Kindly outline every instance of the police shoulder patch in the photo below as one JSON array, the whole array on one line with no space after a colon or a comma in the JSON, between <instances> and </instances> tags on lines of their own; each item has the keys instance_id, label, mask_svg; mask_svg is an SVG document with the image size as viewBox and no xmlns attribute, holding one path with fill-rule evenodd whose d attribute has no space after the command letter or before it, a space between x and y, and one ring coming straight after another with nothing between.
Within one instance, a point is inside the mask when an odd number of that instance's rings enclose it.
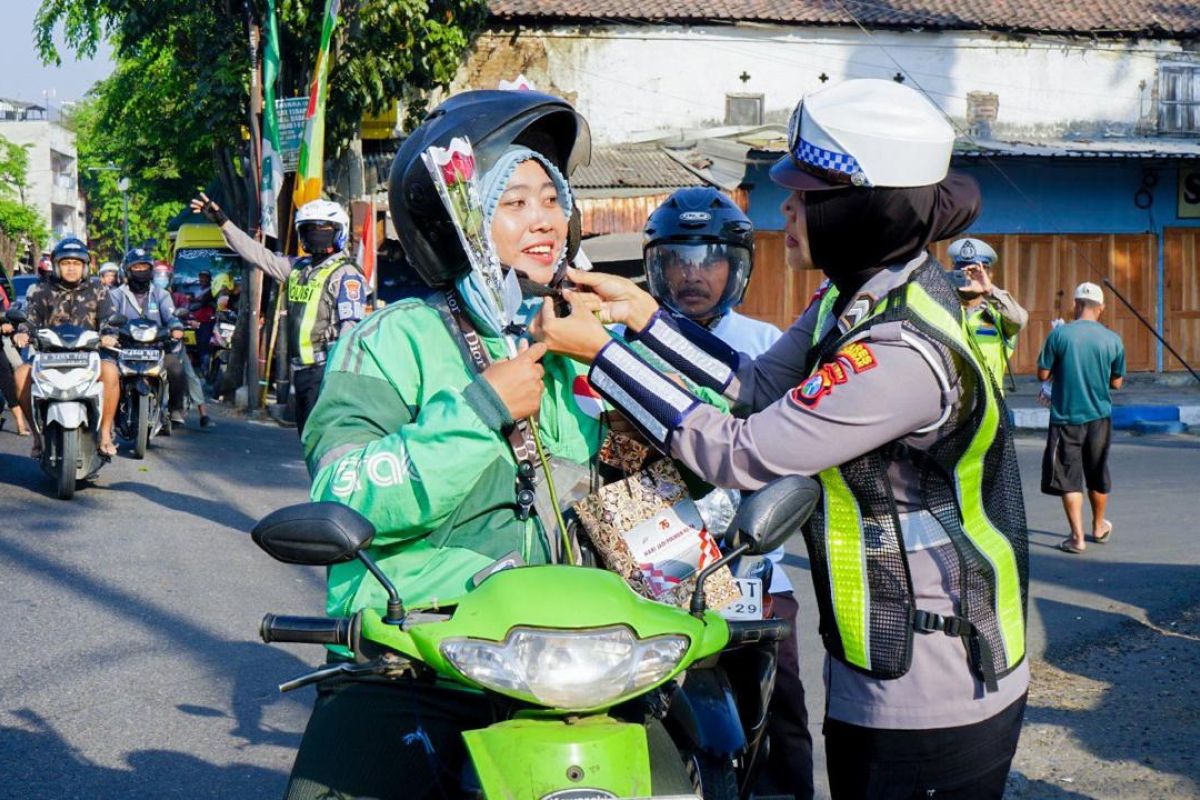
<instances>
[{"instance_id":1,"label":"police shoulder patch","mask_svg":"<svg viewBox=\"0 0 1200 800\"><path fill-rule=\"evenodd\" d=\"M864 343L856 342L847 345L837 352L835 360L843 364L857 374L864 372L877 366L878 362L872 350Z\"/></svg>"}]
</instances>

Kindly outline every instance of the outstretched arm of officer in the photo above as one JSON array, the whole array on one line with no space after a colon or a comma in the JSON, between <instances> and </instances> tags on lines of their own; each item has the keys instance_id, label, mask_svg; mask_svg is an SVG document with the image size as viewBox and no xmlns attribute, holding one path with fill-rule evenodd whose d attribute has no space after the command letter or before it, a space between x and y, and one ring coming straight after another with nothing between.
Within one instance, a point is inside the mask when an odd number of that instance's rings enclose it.
<instances>
[{"instance_id":1,"label":"outstretched arm of officer","mask_svg":"<svg viewBox=\"0 0 1200 800\"><path fill-rule=\"evenodd\" d=\"M832 362L822 367L769 407L743 420L702 405L697 397L676 385L615 339L596 353L589 375L589 383L633 422L647 439L716 486L752 490L783 474L814 474L928 426L940 419L946 399L928 361L905 343L849 344Z\"/></svg>"},{"instance_id":2,"label":"outstretched arm of officer","mask_svg":"<svg viewBox=\"0 0 1200 800\"><path fill-rule=\"evenodd\" d=\"M291 272L292 262L290 258L276 254L238 228L225 214L218 204L202 192L190 202L190 208L195 213L203 213L210 221L219 226L226 243L244 259L277 280L286 281Z\"/></svg>"},{"instance_id":3,"label":"outstretched arm of officer","mask_svg":"<svg viewBox=\"0 0 1200 800\"><path fill-rule=\"evenodd\" d=\"M747 413L763 409L780 398L804 376L805 355L811 346L819 297L768 352L755 359L736 351L701 327L686 320L675 319L661 312L656 301L633 282L618 276L571 270L568 277L591 292L568 292L567 296L573 306L585 305L602 323L619 323L626 326L626 338L638 341L696 384L722 394L733 403L735 413ZM544 309L535 334L549 345L551 350L590 364L608 340L600 336L596 326L583 319L570 326Z\"/></svg>"}]
</instances>

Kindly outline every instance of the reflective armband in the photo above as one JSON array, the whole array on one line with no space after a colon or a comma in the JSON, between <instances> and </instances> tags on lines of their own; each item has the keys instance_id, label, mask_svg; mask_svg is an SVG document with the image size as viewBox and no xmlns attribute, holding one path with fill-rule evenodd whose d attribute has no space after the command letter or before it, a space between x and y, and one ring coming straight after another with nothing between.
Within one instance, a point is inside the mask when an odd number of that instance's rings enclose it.
<instances>
[{"instance_id":1,"label":"reflective armband","mask_svg":"<svg viewBox=\"0 0 1200 800\"><path fill-rule=\"evenodd\" d=\"M604 346L594 360L588 376L589 383L607 400L617 407L647 439L664 453L669 451L670 438L674 430L692 410L700 404L700 400L655 369L621 342L613 340Z\"/></svg>"},{"instance_id":2,"label":"reflective armband","mask_svg":"<svg viewBox=\"0 0 1200 800\"><path fill-rule=\"evenodd\" d=\"M675 318L660 309L640 333L627 332L627 338L639 341L694 383L722 394L734 378L739 359L738 352L701 326L685 318Z\"/></svg>"}]
</instances>

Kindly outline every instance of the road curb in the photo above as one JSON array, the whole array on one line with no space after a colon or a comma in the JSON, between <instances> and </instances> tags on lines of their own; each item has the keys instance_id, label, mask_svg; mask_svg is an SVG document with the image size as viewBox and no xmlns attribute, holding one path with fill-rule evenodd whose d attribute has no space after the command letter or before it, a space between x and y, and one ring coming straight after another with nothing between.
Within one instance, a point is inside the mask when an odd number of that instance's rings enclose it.
<instances>
[{"instance_id":1,"label":"road curb","mask_svg":"<svg viewBox=\"0 0 1200 800\"><path fill-rule=\"evenodd\" d=\"M1164 405L1143 404L1135 405L1114 406L1112 416L1114 430L1130 430L1140 427L1145 428L1148 423L1180 423L1184 426L1200 426L1200 405ZM1049 425L1049 408L1013 408L1012 413L1015 428L1034 430L1047 430ZM1164 429L1178 430L1176 425L1166 425Z\"/></svg>"}]
</instances>

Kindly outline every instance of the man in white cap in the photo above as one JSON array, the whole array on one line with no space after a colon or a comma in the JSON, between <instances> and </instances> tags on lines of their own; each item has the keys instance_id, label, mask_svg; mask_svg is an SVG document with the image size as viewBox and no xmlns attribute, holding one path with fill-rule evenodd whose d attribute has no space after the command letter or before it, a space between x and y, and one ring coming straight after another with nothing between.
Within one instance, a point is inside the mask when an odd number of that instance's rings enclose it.
<instances>
[{"instance_id":1,"label":"man in white cap","mask_svg":"<svg viewBox=\"0 0 1200 800\"><path fill-rule=\"evenodd\" d=\"M1086 548L1083 524L1083 491L1086 484L1092 512L1092 542L1107 543L1112 534L1113 524L1104 517L1111 485L1108 458L1111 435L1111 389L1120 389L1125 372L1125 354L1121 337L1098 322L1104 310L1104 293L1096 283L1084 282L1074 292L1074 322L1053 327L1038 357L1038 379L1052 382L1050 421L1042 472L1042 492L1061 497L1070 528L1070 536L1059 544L1059 549L1069 554L1082 554Z\"/></svg>"},{"instance_id":2,"label":"man in white cap","mask_svg":"<svg viewBox=\"0 0 1200 800\"><path fill-rule=\"evenodd\" d=\"M854 79L807 96L791 120L789 152L770 170L773 181L793 191L783 206L789 266L820 269L829 277L807 309L770 350L755 360L734 351L702 327L662 312L653 298L630 281L613 276L573 272L571 278L596 296L571 291L572 315L561 319L544 305L536 330L551 349L592 363L589 381L652 442L713 485L752 491L783 475L811 475L821 483L824 496L804 530L827 659L826 759L833 799L947 796L1000 799L1019 735L1029 677L1025 651L1027 535L1015 450L991 379L964 332L961 300L927 245L963 231L980 211L978 186L948 170L955 134L940 112L916 90L890 81ZM601 321L618 322L676 370L731 399L736 417L702 403L605 331Z\"/></svg>"},{"instance_id":3,"label":"man in white cap","mask_svg":"<svg viewBox=\"0 0 1200 800\"><path fill-rule=\"evenodd\" d=\"M983 240L972 238L963 238L952 243L947 251L953 266L959 293L963 300L968 328L979 347L985 365L993 377L999 390L1003 395L1005 378L1009 371L1009 360L1015 350L1016 336L1027 324L1028 314L1008 292L993 283L993 270L998 257L994 249Z\"/></svg>"}]
</instances>

